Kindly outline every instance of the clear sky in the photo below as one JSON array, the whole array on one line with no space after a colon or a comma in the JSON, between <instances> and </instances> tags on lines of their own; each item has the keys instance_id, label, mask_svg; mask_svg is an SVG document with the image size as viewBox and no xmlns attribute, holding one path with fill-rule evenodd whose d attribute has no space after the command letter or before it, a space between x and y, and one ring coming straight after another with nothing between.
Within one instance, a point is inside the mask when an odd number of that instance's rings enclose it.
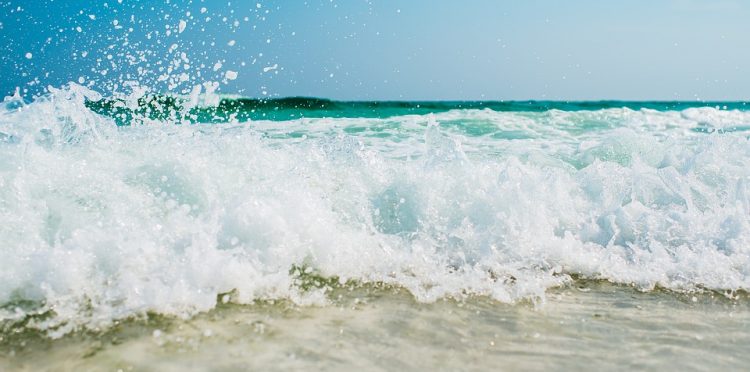
<instances>
[{"instance_id":1,"label":"clear sky","mask_svg":"<svg viewBox=\"0 0 750 372\"><path fill-rule=\"evenodd\" d=\"M48 85L57 86L79 79L99 90L121 89L126 79L163 91L167 89L183 93L196 83L209 80L223 81L219 91L250 96L310 96L357 100L377 99L404 100L534 99L575 100L606 99L647 100L750 100L750 1L734 0L699 1L695 0L566 1L544 0L516 1L484 0L447 1L431 0L338 0L168 1L0 0L0 93L8 94L19 86L33 93ZM228 79L227 71L238 72L235 80ZM173 81L184 71L183 81Z\"/></svg>"}]
</instances>

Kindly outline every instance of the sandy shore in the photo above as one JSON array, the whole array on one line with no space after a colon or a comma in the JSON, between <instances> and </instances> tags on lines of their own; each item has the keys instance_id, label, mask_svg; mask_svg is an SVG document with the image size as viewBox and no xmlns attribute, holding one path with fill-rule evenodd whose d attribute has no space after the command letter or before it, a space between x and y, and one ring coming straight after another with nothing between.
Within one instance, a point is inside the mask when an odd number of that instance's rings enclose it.
<instances>
[{"instance_id":1,"label":"sandy shore","mask_svg":"<svg viewBox=\"0 0 750 372\"><path fill-rule=\"evenodd\" d=\"M159 317L127 321L100 333L78 333L53 341L33 332L5 330L0 343L0 370L56 371L105 370L165 371L192 370L352 370L477 370L484 369L543 370L556 369L737 370L746 368L750 360L746 347L750 342L750 298L744 293L732 299L714 293L686 294L658 291L643 293L630 288L595 282L580 282L573 286L550 290L544 304L521 303L509 305L482 298L473 298L465 301L443 300L430 304L418 303L404 290L368 287L333 291L329 306L301 307L285 302L238 305L228 304L188 320Z\"/></svg>"}]
</instances>

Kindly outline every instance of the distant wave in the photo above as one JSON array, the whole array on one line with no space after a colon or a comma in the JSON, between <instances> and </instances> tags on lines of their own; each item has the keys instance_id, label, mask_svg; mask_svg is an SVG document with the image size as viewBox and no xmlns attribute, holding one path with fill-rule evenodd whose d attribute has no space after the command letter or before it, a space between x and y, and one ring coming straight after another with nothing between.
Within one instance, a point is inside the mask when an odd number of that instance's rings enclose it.
<instances>
[{"instance_id":1,"label":"distant wave","mask_svg":"<svg viewBox=\"0 0 750 372\"><path fill-rule=\"evenodd\" d=\"M272 98L267 99L232 97L219 97L214 105L188 105L188 99L182 97L159 95L149 95L138 98L136 106L127 106L124 99L105 99L87 102L88 107L98 113L116 118L121 125L129 124L133 119L144 116L154 119L182 119L190 122L219 123L230 121L267 120L292 120L302 118L383 118L407 115L420 115L445 112L453 110L490 110L500 112L542 112L554 110L565 111L592 111L622 108L634 110L677 111L700 107L745 111L750 110L749 102L660 101L338 101L322 98L300 97Z\"/></svg>"}]
</instances>

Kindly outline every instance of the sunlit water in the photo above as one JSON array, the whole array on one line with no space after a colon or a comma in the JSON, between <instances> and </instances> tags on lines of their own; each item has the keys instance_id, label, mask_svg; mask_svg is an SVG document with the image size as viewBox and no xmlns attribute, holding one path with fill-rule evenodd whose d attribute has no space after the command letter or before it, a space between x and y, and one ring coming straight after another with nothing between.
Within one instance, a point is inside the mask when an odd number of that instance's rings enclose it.
<instances>
[{"instance_id":1,"label":"sunlit water","mask_svg":"<svg viewBox=\"0 0 750 372\"><path fill-rule=\"evenodd\" d=\"M1 367L14 368L232 369L249 367L285 369L299 367L392 369L438 367L445 369L598 367L605 368L741 368L748 359L739 351L749 338L747 290L750 286L750 116L741 105L710 107L643 105L516 106L453 103L427 108L417 103L386 106L304 101L281 106L238 107L239 100L216 101L211 107L164 104L147 112L143 98L104 100L96 93L74 84L28 103L9 97L0 115L0 281Z\"/></svg>"}]
</instances>

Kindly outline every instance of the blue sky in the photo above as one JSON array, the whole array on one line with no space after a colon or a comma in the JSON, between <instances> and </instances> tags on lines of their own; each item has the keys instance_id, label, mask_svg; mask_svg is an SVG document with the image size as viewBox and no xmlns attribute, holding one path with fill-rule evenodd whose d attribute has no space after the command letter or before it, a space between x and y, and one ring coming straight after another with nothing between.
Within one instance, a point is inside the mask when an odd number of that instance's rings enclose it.
<instances>
[{"instance_id":1,"label":"blue sky","mask_svg":"<svg viewBox=\"0 0 750 372\"><path fill-rule=\"evenodd\" d=\"M220 91L248 96L313 96L339 99L472 100L552 99L559 100L622 99L695 100L748 100L750 91L750 2L726 0L708 1L687 0L579 1L533 0L529 1L325 0L291 1L158 1L110 0L103 3L79 0L0 0L0 93L9 94L18 86L27 89L27 94L38 93L47 85L58 86L78 79L100 91L123 90L123 81L135 81L161 91L169 89L169 81L158 81L168 64L178 60L169 75L173 78L183 72L189 77L172 85L173 92L184 93L199 82L221 81ZM227 71L237 72L236 80L227 80Z\"/></svg>"}]
</instances>

